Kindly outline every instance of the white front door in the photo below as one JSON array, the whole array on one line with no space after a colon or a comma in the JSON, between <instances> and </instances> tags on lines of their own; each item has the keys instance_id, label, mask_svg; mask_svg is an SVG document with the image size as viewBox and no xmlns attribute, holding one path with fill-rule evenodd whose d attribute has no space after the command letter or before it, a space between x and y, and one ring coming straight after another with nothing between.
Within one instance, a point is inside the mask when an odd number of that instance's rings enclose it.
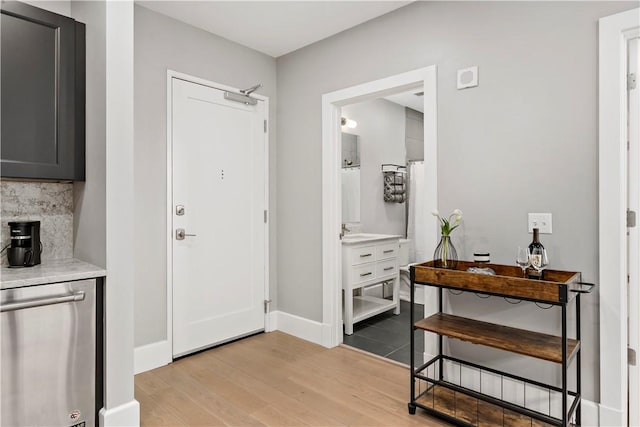
<instances>
[{"instance_id":1,"label":"white front door","mask_svg":"<svg viewBox=\"0 0 640 427\"><path fill-rule=\"evenodd\" d=\"M179 356L264 329L266 220L265 155L266 148L265 105L261 100L255 106L224 99L224 90L172 78L172 154L173 318L173 357ZM184 230L184 239L177 234Z\"/></svg>"},{"instance_id":2,"label":"white front door","mask_svg":"<svg viewBox=\"0 0 640 427\"><path fill-rule=\"evenodd\" d=\"M640 85L637 81L640 76L640 39L636 38L629 41L628 62L628 75L636 78L635 87L630 81L628 89L628 139L629 143L628 160L628 208L640 216ZM628 347L636 353L636 360L640 354L640 231L637 226L628 228L628 292L627 296L628 312ZM639 360L631 361L628 367L629 383L629 426L640 426L640 371Z\"/></svg>"}]
</instances>

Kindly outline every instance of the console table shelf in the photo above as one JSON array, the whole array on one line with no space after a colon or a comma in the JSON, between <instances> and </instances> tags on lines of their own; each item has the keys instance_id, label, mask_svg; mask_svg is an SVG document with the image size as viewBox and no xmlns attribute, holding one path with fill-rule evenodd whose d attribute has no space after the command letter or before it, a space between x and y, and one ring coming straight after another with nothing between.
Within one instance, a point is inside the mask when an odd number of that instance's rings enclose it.
<instances>
[{"instance_id":1,"label":"console table shelf","mask_svg":"<svg viewBox=\"0 0 640 427\"><path fill-rule=\"evenodd\" d=\"M425 319L417 321L414 327L441 335L512 352L557 363L562 363L562 341L561 337L479 321L443 313L437 313ZM568 339L567 359L571 360L580 347L580 342L573 339Z\"/></svg>"},{"instance_id":2,"label":"console table shelf","mask_svg":"<svg viewBox=\"0 0 640 427\"><path fill-rule=\"evenodd\" d=\"M557 426L568 427L572 421L578 426L581 424L580 297L582 293L589 293L594 285L581 282L581 273L546 269L542 280L523 279L520 267L494 264L489 265L496 273L495 277L466 271L474 263L459 261L456 269L435 268L432 261L410 267L411 281L411 304L414 304L416 285L438 287L438 312L424 319L414 320L414 310L409 311L412 330L410 347L411 361L411 387L408 408L412 415L418 407L459 426L493 426L498 425ZM466 318L443 312L443 292L448 289L457 293L461 291L548 304L561 310L561 335L557 336ZM559 364L562 378L560 387L483 366L445 354L443 343L444 337L465 341ZM438 354L426 363L415 364L415 331L436 333L438 337ZM462 380L463 366L465 371L471 370L479 373L479 389L467 386L472 382ZM569 305L575 306L575 337L568 337L567 312ZM503 386L507 383L519 384L523 394L516 404L513 395L505 394ZM548 406L541 409L539 400L527 401L527 389L547 396ZM498 394L482 388L483 372L490 381L499 381ZM569 390L568 374L570 367L576 371L575 390ZM452 374L452 368L460 370L458 376Z\"/></svg>"}]
</instances>

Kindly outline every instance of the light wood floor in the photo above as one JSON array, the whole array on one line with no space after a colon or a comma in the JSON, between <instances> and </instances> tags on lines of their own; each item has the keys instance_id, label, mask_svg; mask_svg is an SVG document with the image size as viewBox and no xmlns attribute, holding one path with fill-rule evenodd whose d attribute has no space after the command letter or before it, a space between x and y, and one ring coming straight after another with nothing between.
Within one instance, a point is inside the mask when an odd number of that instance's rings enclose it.
<instances>
[{"instance_id":1,"label":"light wood floor","mask_svg":"<svg viewBox=\"0 0 640 427\"><path fill-rule=\"evenodd\" d=\"M274 332L255 336L182 359L167 366L137 375L135 379L135 396L141 405L141 426L447 426L447 424L430 417L420 410L412 417L407 410L409 383L409 372L406 368L342 347L327 349L279 332Z\"/></svg>"}]
</instances>

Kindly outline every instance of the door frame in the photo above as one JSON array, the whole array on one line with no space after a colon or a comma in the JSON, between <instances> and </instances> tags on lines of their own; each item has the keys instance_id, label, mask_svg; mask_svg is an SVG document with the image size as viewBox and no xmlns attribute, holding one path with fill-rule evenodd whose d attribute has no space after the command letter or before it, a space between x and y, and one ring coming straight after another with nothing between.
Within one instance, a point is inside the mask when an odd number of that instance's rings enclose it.
<instances>
[{"instance_id":1,"label":"door frame","mask_svg":"<svg viewBox=\"0 0 640 427\"><path fill-rule=\"evenodd\" d=\"M173 78L219 90L240 93L239 89L169 69L167 69L167 133L166 138L167 160L167 203L166 207L167 268L167 321L168 361L173 360L173 228L172 224L173 216L173 181L172 150L173 146L172 133L173 128L172 117L172 107L173 103L172 82ZM264 208L268 214L264 226L265 239L264 244L265 269L264 274L264 299L269 300L270 291L269 274L269 239L270 212L269 207L269 136L270 126L266 126L266 130L264 134L265 142L264 160L265 164L264 175ZM265 109L265 121L269 116L269 98L260 94L252 93L252 97L264 103ZM264 314L265 331L271 331L269 312Z\"/></svg>"},{"instance_id":2,"label":"door frame","mask_svg":"<svg viewBox=\"0 0 640 427\"><path fill-rule=\"evenodd\" d=\"M626 224L628 160L627 145L627 94L626 85L627 63L627 41L637 35L640 28L640 8L599 19L599 125L598 146L599 168L599 273L600 376L600 425L627 425L628 398L627 335L627 282L626 277L628 273Z\"/></svg>"},{"instance_id":3,"label":"door frame","mask_svg":"<svg viewBox=\"0 0 640 427\"><path fill-rule=\"evenodd\" d=\"M418 87L424 87L424 135L425 177L427 196L429 200L438 200L437 193L437 71L436 64L426 67L325 94L322 97L322 229L323 274L323 315L322 344L327 347L333 347L342 343L342 254L340 237L342 204L340 174L341 138L341 107L346 105L373 99ZM428 233L427 244L435 247L438 237L435 225Z\"/></svg>"},{"instance_id":4,"label":"door frame","mask_svg":"<svg viewBox=\"0 0 640 427\"><path fill-rule=\"evenodd\" d=\"M634 301L639 301L640 267L640 256L639 231L637 226L633 228L627 228L628 256L628 270L629 280L627 286L628 329L627 340L628 346L638 352L640 348L638 337L640 333L639 308L634 305ZM640 148L637 140L634 140L632 135L628 135L629 147L627 152L629 157L628 170L627 208L636 212L640 212L640 187L638 183L640 176L640 165L639 158ZM628 365L628 388L629 402L640 402L639 381L640 368L636 365ZM640 29L634 38L628 40L627 60L631 59L631 44L635 44L636 50L633 58L636 65L635 74L638 75L640 70L636 69L639 61L638 55L640 51ZM640 425L640 405L630 405L628 409L629 425L635 426ZM634 117L639 120L637 110L635 115L631 114L632 99L628 96L630 92L627 88L627 119ZM627 129L631 130L632 121L628 121ZM640 123L635 123L636 128ZM636 98L636 109L638 100Z\"/></svg>"}]
</instances>

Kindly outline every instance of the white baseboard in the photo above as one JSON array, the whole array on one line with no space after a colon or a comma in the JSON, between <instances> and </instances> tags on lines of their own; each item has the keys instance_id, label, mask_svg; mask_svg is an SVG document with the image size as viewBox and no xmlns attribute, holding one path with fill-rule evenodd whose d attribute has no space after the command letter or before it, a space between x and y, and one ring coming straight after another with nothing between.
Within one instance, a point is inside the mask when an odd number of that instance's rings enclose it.
<instances>
[{"instance_id":1,"label":"white baseboard","mask_svg":"<svg viewBox=\"0 0 640 427\"><path fill-rule=\"evenodd\" d=\"M620 410L607 407L603 405L598 405L599 411L599 425L603 427L619 426L623 425L623 422L626 418Z\"/></svg>"},{"instance_id":2,"label":"white baseboard","mask_svg":"<svg viewBox=\"0 0 640 427\"><path fill-rule=\"evenodd\" d=\"M585 427L595 427L600 426L599 413L599 404L591 401L586 400L582 400L581 405L582 417L581 421L581 425Z\"/></svg>"},{"instance_id":3,"label":"white baseboard","mask_svg":"<svg viewBox=\"0 0 640 427\"><path fill-rule=\"evenodd\" d=\"M110 409L102 408L99 412L99 427L136 427L140 425L140 408L139 403L135 400L134 400Z\"/></svg>"},{"instance_id":4,"label":"white baseboard","mask_svg":"<svg viewBox=\"0 0 640 427\"><path fill-rule=\"evenodd\" d=\"M172 362L172 350L168 340L165 340L134 348L134 373L137 374L151 370L168 364Z\"/></svg>"},{"instance_id":5,"label":"white baseboard","mask_svg":"<svg viewBox=\"0 0 640 427\"><path fill-rule=\"evenodd\" d=\"M326 347L330 346L328 341L331 335L329 326L322 323L280 311L275 311L271 313L276 319L274 323L277 327L271 330L278 330L301 339L315 343Z\"/></svg>"}]
</instances>

